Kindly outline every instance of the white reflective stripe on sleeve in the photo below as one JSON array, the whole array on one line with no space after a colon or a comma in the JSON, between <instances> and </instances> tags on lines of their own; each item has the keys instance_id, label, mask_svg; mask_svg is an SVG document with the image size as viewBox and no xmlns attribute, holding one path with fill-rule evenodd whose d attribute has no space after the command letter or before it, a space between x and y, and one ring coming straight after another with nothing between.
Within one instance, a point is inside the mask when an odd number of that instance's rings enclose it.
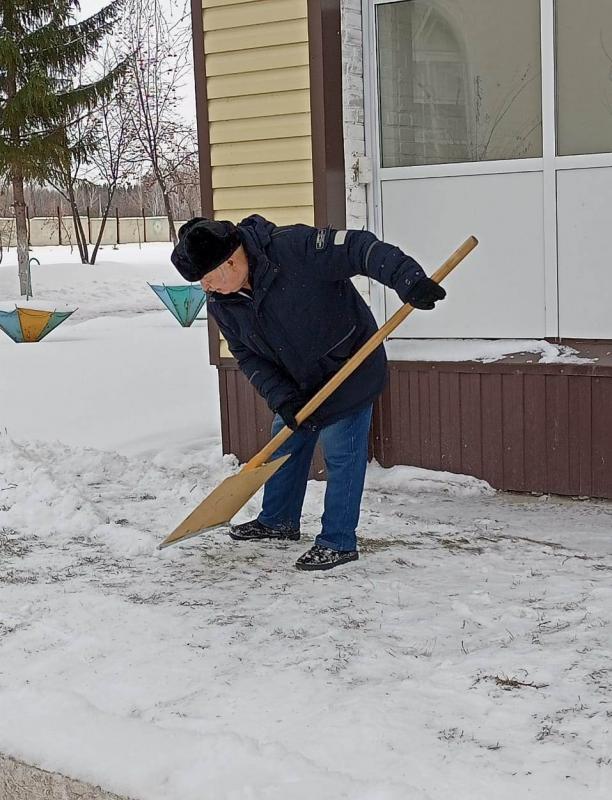
<instances>
[{"instance_id":1,"label":"white reflective stripe on sleeve","mask_svg":"<svg viewBox=\"0 0 612 800\"><path fill-rule=\"evenodd\" d=\"M344 244L348 231L346 230L340 230L335 233L334 242L335 245L340 245Z\"/></svg>"}]
</instances>

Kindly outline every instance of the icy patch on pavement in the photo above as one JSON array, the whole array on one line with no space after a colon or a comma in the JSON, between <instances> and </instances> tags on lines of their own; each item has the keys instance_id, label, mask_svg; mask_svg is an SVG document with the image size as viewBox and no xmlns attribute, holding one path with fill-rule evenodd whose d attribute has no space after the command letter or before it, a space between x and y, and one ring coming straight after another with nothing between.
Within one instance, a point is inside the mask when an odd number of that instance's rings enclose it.
<instances>
[{"instance_id":1,"label":"icy patch on pavement","mask_svg":"<svg viewBox=\"0 0 612 800\"><path fill-rule=\"evenodd\" d=\"M203 788L216 800L355 800L490 800L532 796L546 800L583 800L608 797L612 784L610 719L612 567L611 505L506 496L471 478L370 465L360 526L361 560L345 569L314 575L296 573L292 564L317 533L325 484L310 482L304 511L302 543L235 543L221 529L159 552L155 546L237 463L220 457L218 445L185 452L170 449L146 458L40 443L16 443L3 436L0 447L0 751L141 800L201 800ZM256 496L244 511L245 518L256 513L260 501Z\"/></svg>"}]
</instances>

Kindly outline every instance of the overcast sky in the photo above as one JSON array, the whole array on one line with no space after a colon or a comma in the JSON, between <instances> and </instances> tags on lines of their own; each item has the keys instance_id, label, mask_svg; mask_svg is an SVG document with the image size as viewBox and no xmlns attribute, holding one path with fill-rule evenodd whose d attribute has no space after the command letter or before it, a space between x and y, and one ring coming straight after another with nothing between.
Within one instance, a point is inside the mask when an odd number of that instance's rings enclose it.
<instances>
[{"instance_id":1,"label":"overcast sky","mask_svg":"<svg viewBox=\"0 0 612 800\"><path fill-rule=\"evenodd\" d=\"M182 96L182 101L181 108L186 121L192 121L195 125L195 89L193 75L193 68L187 75L185 85L177 89L177 95ZM94 13L108 3L108 0L80 0L81 10L81 16L86 17ZM183 9L180 0L160 0L161 5L167 9L171 16L176 15L177 11L177 7Z\"/></svg>"}]
</instances>

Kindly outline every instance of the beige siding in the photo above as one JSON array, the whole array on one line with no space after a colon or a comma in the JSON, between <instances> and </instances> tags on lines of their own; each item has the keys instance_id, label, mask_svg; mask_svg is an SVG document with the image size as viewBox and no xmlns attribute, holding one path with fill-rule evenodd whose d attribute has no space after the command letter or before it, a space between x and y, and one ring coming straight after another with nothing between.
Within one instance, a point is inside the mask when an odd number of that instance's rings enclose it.
<instances>
[{"instance_id":1,"label":"beige siding","mask_svg":"<svg viewBox=\"0 0 612 800\"><path fill-rule=\"evenodd\" d=\"M215 53L233 51L242 51L252 48L258 48L276 45L284 45L292 43L308 41L308 31L307 20L284 21L259 25L243 26L205 33L205 52L210 53Z\"/></svg>"},{"instance_id":2,"label":"beige siding","mask_svg":"<svg viewBox=\"0 0 612 800\"><path fill-rule=\"evenodd\" d=\"M259 214L278 225L286 225L295 223L297 219L302 223L314 225L314 210L312 206L287 206L285 207L265 207L218 210L215 213L215 218L229 220L237 223L252 214Z\"/></svg>"},{"instance_id":3,"label":"beige siding","mask_svg":"<svg viewBox=\"0 0 612 800\"><path fill-rule=\"evenodd\" d=\"M252 213L259 213L280 225L298 221L313 224L313 198L307 0L203 0L210 148L214 216L236 221Z\"/></svg>"},{"instance_id":4,"label":"beige siding","mask_svg":"<svg viewBox=\"0 0 612 800\"><path fill-rule=\"evenodd\" d=\"M275 186L256 186L233 188L222 188L213 190L214 208L235 209L245 206L255 208L259 207L288 206L307 206L311 203L312 193L310 184L286 184Z\"/></svg>"},{"instance_id":5,"label":"beige siding","mask_svg":"<svg viewBox=\"0 0 612 800\"><path fill-rule=\"evenodd\" d=\"M309 53L307 43L292 44L250 49L243 52L218 53L208 55L206 62L207 74L209 78L215 76L248 73L258 71L300 66L308 66Z\"/></svg>"},{"instance_id":6,"label":"beige siding","mask_svg":"<svg viewBox=\"0 0 612 800\"><path fill-rule=\"evenodd\" d=\"M261 95L223 98L209 101L209 121L241 120L261 117L276 116L281 103L286 114L301 113L310 116L310 104L309 91L306 89L289 92L261 93Z\"/></svg>"},{"instance_id":7,"label":"beige siding","mask_svg":"<svg viewBox=\"0 0 612 800\"><path fill-rule=\"evenodd\" d=\"M308 184L312 183L312 165L310 160L297 161L271 162L263 164L252 164L236 166L225 166L213 168L213 184L219 188L231 187L276 186L301 183Z\"/></svg>"},{"instance_id":8,"label":"beige siding","mask_svg":"<svg viewBox=\"0 0 612 800\"><path fill-rule=\"evenodd\" d=\"M299 0L260 0L256 3L226 4L209 8L206 12L206 30L210 31L234 28L238 25L242 26L261 25L281 21L292 21L306 17L306 4Z\"/></svg>"},{"instance_id":9,"label":"beige siding","mask_svg":"<svg viewBox=\"0 0 612 800\"><path fill-rule=\"evenodd\" d=\"M209 78L207 83L208 99L236 96L245 96L269 93L272 88L276 91L287 92L309 88L309 74L308 67L302 66L257 71Z\"/></svg>"},{"instance_id":10,"label":"beige siding","mask_svg":"<svg viewBox=\"0 0 612 800\"><path fill-rule=\"evenodd\" d=\"M302 137L310 134L310 114L306 113L298 114L289 114L279 113L274 115L216 122L210 123L209 130L211 144L243 141L266 140L277 138L296 137Z\"/></svg>"},{"instance_id":11,"label":"beige siding","mask_svg":"<svg viewBox=\"0 0 612 800\"><path fill-rule=\"evenodd\" d=\"M261 0L202 0L202 8L204 9L213 8L221 6L240 5L244 5L249 2L256 3Z\"/></svg>"},{"instance_id":12,"label":"beige siding","mask_svg":"<svg viewBox=\"0 0 612 800\"><path fill-rule=\"evenodd\" d=\"M227 219L237 222L255 212L280 225L298 222L314 225L307 4L307 0L203 0L204 32L214 216L218 219ZM226 341L221 340L221 356L230 356Z\"/></svg>"},{"instance_id":13,"label":"beige siding","mask_svg":"<svg viewBox=\"0 0 612 800\"><path fill-rule=\"evenodd\" d=\"M305 136L272 140L264 140L248 142L239 142L221 143L211 146L210 150L212 167L220 166L258 164L270 162L294 160L312 160L311 136Z\"/></svg>"}]
</instances>

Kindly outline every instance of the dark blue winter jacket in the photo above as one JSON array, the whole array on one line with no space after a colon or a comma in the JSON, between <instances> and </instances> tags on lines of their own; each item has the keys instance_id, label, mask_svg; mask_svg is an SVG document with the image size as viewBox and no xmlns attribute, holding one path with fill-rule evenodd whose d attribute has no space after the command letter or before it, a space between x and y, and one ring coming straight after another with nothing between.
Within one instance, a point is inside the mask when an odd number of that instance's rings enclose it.
<instances>
[{"instance_id":1,"label":"dark blue winter jacket","mask_svg":"<svg viewBox=\"0 0 612 800\"><path fill-rule=\"evenodd\" d=\"M398 248L383 242L367 231L320 229L301 224L279 227L256 214L238 224L238 231L248 257L252 291L229 294L210 293L207 310L217 323L241 369L274 412L287 400L311 398L371 336L378 329L372 313L349 278L363 274L395 290L405 303L413 285L425 275L420 266ZM382 344L324 403L315 413L313 420L318 428L344 417L372 402L382 391L386 377L386 356Z\"/></svg>"}]
</instances>

